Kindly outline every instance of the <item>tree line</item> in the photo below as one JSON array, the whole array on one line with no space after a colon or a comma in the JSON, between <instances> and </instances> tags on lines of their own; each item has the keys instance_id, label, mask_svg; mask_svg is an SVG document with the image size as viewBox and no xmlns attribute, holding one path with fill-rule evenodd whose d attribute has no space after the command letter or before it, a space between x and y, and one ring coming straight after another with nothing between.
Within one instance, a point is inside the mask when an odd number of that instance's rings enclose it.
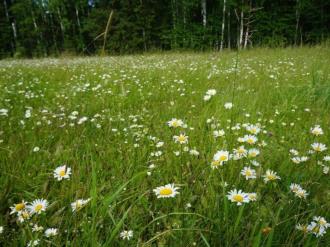
<instances>
[{"instance_id":1,"label":"tree line","mask_svg":"<svg viewBox=\"0 0 330 247\"><path fill-rule=\"evenodd\" d=\"M2 0L0 7L0 57L28 57L58 55L62 53L85 54L96 54L104 52L111 54L118 54L157 50L185 49L202 50L243 49L250 47L260 46L277 47L308 44L317 44L325 41L329 38L330 28L330 0L192 0Z\"/></svg>"}]
</instances>

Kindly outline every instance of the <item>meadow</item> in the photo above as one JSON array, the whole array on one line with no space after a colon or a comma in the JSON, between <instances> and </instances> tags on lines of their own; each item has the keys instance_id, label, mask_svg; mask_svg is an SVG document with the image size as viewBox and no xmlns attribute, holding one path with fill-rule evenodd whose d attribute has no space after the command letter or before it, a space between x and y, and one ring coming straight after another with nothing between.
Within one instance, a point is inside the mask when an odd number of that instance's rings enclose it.
<instances>
[{"instance_id":1,"label":"meadow","mask_svg":"<svg viewBox=\"0 0 330 247\"><path fill-rule=\"evenodd\" d=\"M329 246L330 196L329 184L330 152L330 48L320 46L290 49L254 49L245 51L216 53L167 53L125 56L18 60L0 60L0 246L234 246Z\"/></svg>"}]
</instances>

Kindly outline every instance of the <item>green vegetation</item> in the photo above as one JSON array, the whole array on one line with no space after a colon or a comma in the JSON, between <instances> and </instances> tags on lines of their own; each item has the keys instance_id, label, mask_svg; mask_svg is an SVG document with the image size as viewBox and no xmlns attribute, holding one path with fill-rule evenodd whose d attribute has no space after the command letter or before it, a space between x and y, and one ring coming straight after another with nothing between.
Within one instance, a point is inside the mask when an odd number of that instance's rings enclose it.
<instances>
[{"instance_id":1,"label":"green vegetation","mask_svg":"<svg viewBox=\"0 0 330 247\"><path fill-rule=\"evenodd\" d=\"M325 233L327 226L321 219L312 226L313 216L321 216L330 221L329 179L330 151L320 144L330 147L330 50L324 47L292 49L256 49L248 51L213 53L181 53L91 58L23 60L0 61L0 224L3 228L0 237L0 246L25 246L32 240L40 240L40 246L300 246L329 246L329 233ZM158 198L153 190L160 186L173 183L179 194L175 194L172 187L156 193L173 198ZM33 201L44 198L49 204L42 212ZM246 179L249 174L240 174L244 167L254 170L256 178ZM234 189L243 190L242 197L232 194L233 203L227 196ZM297 224L311 225L307 233L296 229ZM265 176L268 170L276 172L280 179L273 175ZM245 193L256 192L256 200L249 196ZM214 155L222 149L225 156ZM65 165L65 170L58 169L54 177L55 169ZM173 117L181 121L168 123ZM245 151L238 152L240 146L244 146ZM292 183L299 184L298 189L294 189ZM26 206L19 204L24 199ZM47 228L56 228L45 233ZM231 155L225 158L227 150ZM79 199L88 200L73 203Z\"/></svg>"}]
</instances>

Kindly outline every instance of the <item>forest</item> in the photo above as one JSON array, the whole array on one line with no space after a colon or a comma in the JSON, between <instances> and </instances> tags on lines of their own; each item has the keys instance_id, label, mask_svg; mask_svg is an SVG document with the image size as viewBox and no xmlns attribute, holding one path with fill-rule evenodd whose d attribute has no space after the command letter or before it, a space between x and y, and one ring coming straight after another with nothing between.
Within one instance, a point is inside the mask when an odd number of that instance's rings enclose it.
<instances>
[{"instance_id":1,"label":"forest","mask_svg":"<svg viewBox=\"0 0 330 247\"><path fill-rule=\"evenodd\" d=\"M139 53L147 51L180 50L194 50L198 51L232 49L244 49L252 47L280 47L310 45L328 42L330 30L330 0L324 0L208 0L3 0L0 4L0 58L9 57L34 57L57 56L61 54L68 54L79 55Z\"/></svg>"}]
</instances>

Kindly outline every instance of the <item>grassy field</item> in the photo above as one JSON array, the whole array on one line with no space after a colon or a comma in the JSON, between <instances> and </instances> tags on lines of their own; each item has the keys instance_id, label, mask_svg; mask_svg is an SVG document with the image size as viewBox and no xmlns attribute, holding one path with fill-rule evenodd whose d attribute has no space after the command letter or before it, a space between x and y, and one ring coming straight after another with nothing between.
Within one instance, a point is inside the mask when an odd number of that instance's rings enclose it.
<instances>
[{"instance_id":1,"label":"grassy field","mask_svg":"<svg viewBox=\"0 0 330 247\"><path fill-rule=\"evenodd\" d=\"M284 246L329 246L330 236L326 231L330 220L330 193L329 189L330 145L330 48L315 47L295 49L257 49L248 51L216 53L172 53L115 57L0 61L0 233L0 246L24 246L36 244L43 246Z\"/></svg>"}]
</instances>

